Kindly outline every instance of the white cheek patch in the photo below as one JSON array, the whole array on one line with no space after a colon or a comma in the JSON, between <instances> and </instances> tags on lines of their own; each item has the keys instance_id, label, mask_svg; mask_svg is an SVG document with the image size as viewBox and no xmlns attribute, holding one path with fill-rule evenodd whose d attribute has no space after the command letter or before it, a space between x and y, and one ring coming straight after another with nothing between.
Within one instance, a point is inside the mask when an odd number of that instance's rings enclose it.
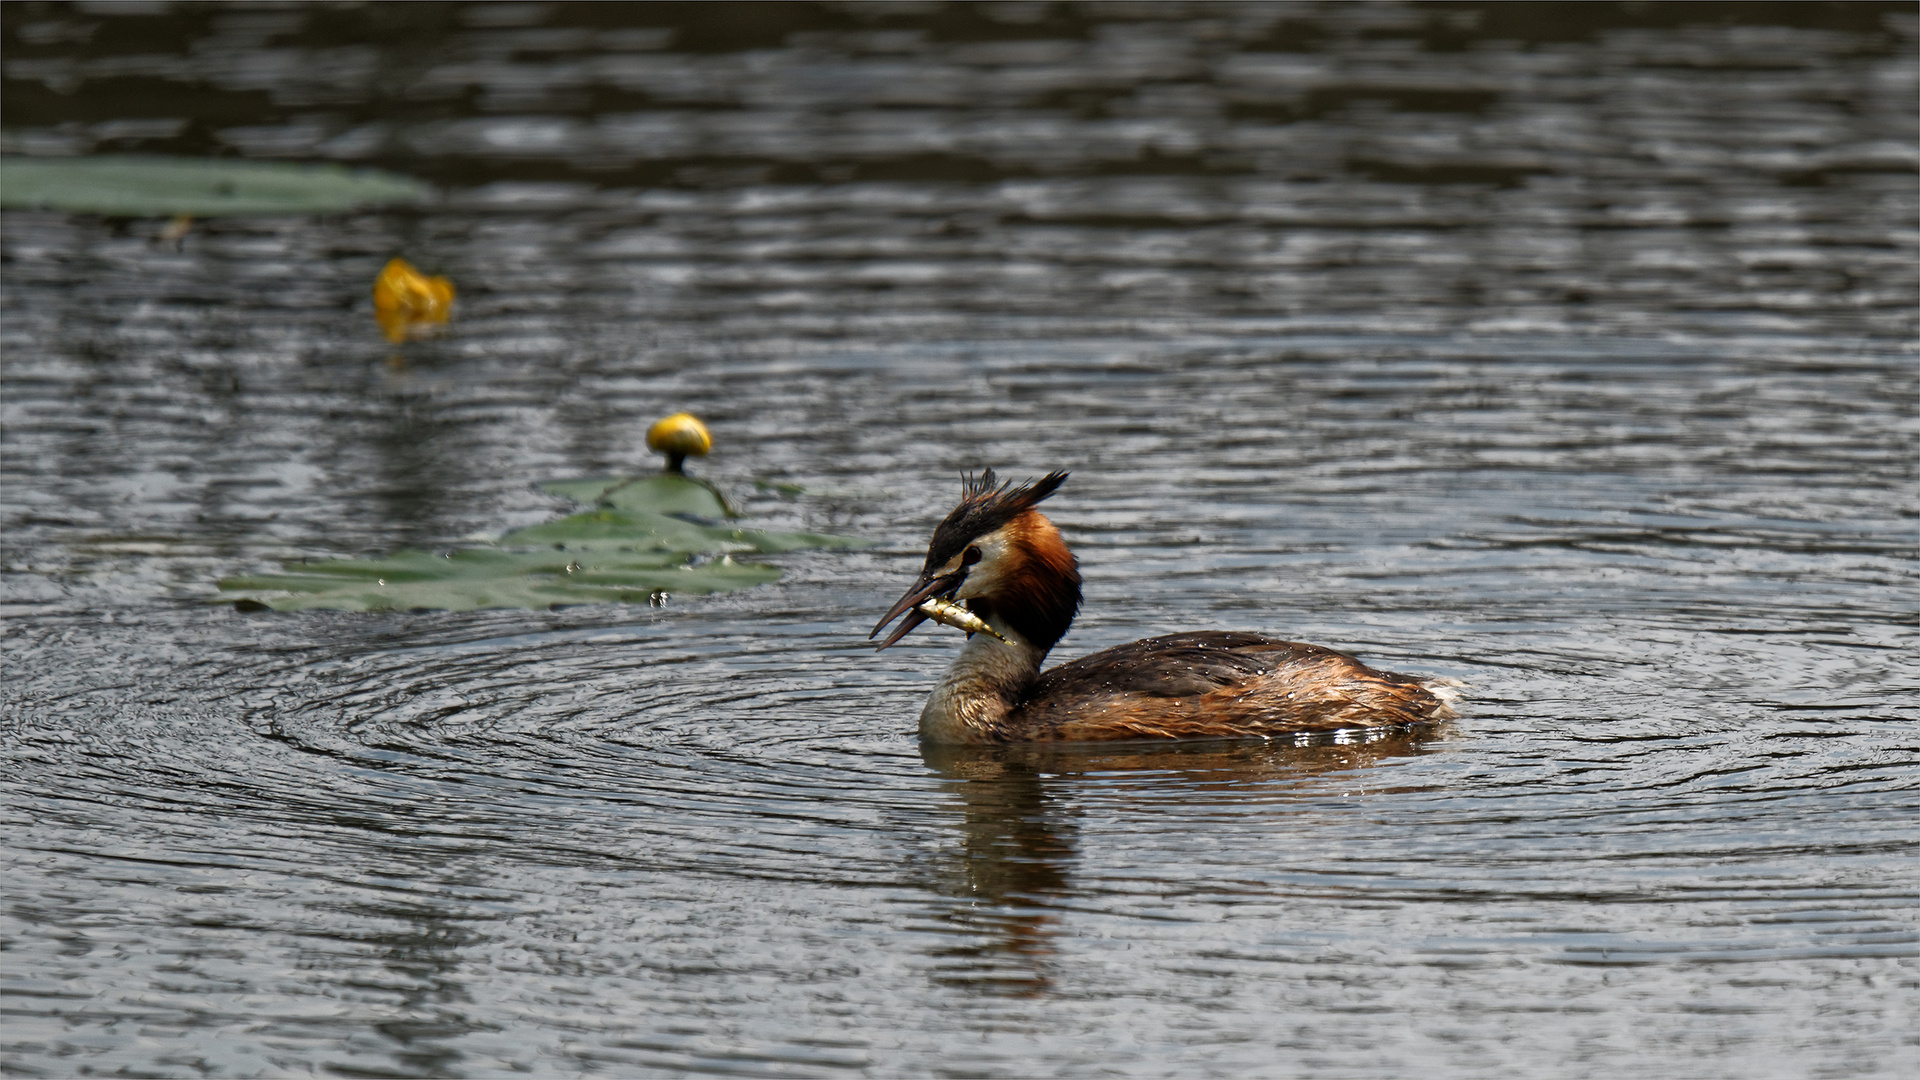
<instances>
[{"instance_id":1,"label":"white cheek patch","mask_svg":"<svg viewBox=\"0 0 1920 1080\"><path fill-rule=\"evenodd\" d=\"M1011 569L1012 558L1009 540L1004 527L975 541L972 546L980 549L981 559L968 569L967 577L955 595L959 598L984 597L996 592L1004 583Z\"/></svg>"}]
</instances>

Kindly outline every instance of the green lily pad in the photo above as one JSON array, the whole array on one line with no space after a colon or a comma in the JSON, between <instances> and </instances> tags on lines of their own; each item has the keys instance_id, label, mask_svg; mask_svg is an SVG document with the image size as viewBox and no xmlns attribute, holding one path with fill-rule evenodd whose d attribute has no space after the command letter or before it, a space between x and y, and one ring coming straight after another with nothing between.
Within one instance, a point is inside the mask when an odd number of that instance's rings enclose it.
<instances>
[{"instance_id":1,"label":"green lily pad","mask_svg":"<svg viewBox=\"0 0 1920 1080\"><path fill-rule=\"evenodd\" d=\"M662 474L640 478L607 477L544 482L541 491L597 506L593 510L508 534L499 540L502 545L550 544L599 548L648 545L692 552L755 551L769 553L806 549L864 547L869 541L820 533L771 531L734 527L722 519L738 517L716 490L700 480L678 475Z\"/></svg>"},{"instance_id":2,"label":"green lily pad","mask_svg":"<svg viewBox=\"0 0 1920 1080\"><path fill-rule=\"evenodd\" d=\"M498 542L504 546L539 546L572 550L652 550L684 552L744 552L759 549L745 537L746 530L691 521L665 514L625 511L604 507L506 533Z\"/></svg>"},{"instance_id":3,"label":"green lily pad","mask_svg":"<svg viewBox=\"0 0 1920 1080\"><path fill-rule=\"evenodd\" d=\"M540 486L548 492L595 505L592 509L504 534L495 546L458 550L442 555L406 550L381 559L322 561L289 565L285 573L228 578L219 582L222 602L254 603L285 612L317 608L343 610L541 608L573 604L648 601L655 592L700 594L741 589L778 580L781 571L763 564L732 561L732 554L868 546L868 541L824 534L759 530L735 526L724 500L709 486L684 476L662 475L636 479L614 477L552 482Z\"/></svg>"},{"instance_id":4,"label":"green lily pad","mask_svg":"<svg viewBox=\"0 0 1920 1080\"><path fill-rule=\"evenodd\" d=\"M329 165L310 165L219 159L111 155L73 158L26 158L11 156L0 160L0 207L36 208L130 216L303 214L346 211L365 206L421 201L433 193L430 185L391 173Z\"/></svg>"},{"instance_id":5,"label":"green lily pad","mask_svg":"<svg viewBox=\"0 0 1920 1080\"><path fill-rule=\"evenodd\" d=\"M284 612L318 608L353 611L432 609L543 608L577 604L650 601L656 592L698 594L732 591L778 580L781 570L762 564L734 562L727 556L696 564L684 553L659 551L629 552L506 551L495 549L468 549L441 555L418 551L402 551L382 559L321 561L290 565L285 573L228 578L219 583L223 601L248 601Z\"/></svg>"},{"instance_id":6,"label":"green lily pad","mask_svg":"<svg viewBox=\"0 0 1920 1080\"><path fill-rule=\"evenodd\" d=\"M548 546L568 550L667 550L681 552L749 552L772 553L803 549L868 547L870 541L827 534L750 529L674 515L601 508L504 534L498 542L504 546Z\"/></svg>"},{"instance_id":7,"label":"green lily pad","mask_svg":"<svg viewBox=\"0 0 1920 1080\"><path fill-rule=\"evenodd\" d=\"M717 490L702 481L682 475L662 473L639 478L607 477L549 481L538 485L541 491L588 505L666 514L688 514L711 518L730 518L738 516Z\"/></svg>"}]
</instances>

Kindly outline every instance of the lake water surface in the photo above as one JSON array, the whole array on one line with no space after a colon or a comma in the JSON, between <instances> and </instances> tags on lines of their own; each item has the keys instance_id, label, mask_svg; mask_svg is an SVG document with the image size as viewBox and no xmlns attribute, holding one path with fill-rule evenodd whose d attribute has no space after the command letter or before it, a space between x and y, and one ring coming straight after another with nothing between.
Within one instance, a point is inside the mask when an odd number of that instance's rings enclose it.
<instances>
[{"instance_id":1,"label":"lake water surface","mask_svg":"<svg viewBox=\"0 0 1920 1080\"><path fill-rule=\"evenodd\" d=\"M13 210L3 215L4 499L5 1063L7 1075L1906 1076L1920 1065L1920 668L1916 646L1916 19L1910 5L705 7L525 5L158 9L6 5L4 151L38 156L131 151L376 164L441 186L432 207L320 217L205 219L175 243L161 221ZM876 655L864 633L909 580L965 469L1019 476L1073 470L1048 509L1083 559L1088 605L1056 659L1176 629L1254 629L1473 684L1462 718L1437 733L1365 744L923 749L914 720L959 635L931 627ZM758 523L867 536L876 548L779 554L780 583L722 596L546 611L268 614L212 603L216 579L306 558L445 548L564 512L536 480L652 469L645 425L680 408L706 418L718 445L697 465ZM374 328L367 288L395 253L459 284L453 332L395 349Z\"/></svg>"}]
</instances>

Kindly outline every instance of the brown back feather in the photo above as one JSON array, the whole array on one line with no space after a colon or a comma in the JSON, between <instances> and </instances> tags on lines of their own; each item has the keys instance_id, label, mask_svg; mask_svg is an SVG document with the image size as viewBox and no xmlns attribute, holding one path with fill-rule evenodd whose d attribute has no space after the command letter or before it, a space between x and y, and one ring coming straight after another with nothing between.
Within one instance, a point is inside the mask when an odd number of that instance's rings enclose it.
<instances>
[{"instance_id":1,"label":"brown back feather","mask_svg":"<svg viewBox=\"0 0 1920 1080\"><path fill-rule=\"evenodd\" d=\"M1150 738L1228 738L1429 724L1451 717L1453 711L1412 677L1379 671L1335 650L1243 633L1200 632L1136 641L1052 669L1036 680L1012 719L1010 734L1015 738L1089 741Z\"/></svg>"}]
</instances>

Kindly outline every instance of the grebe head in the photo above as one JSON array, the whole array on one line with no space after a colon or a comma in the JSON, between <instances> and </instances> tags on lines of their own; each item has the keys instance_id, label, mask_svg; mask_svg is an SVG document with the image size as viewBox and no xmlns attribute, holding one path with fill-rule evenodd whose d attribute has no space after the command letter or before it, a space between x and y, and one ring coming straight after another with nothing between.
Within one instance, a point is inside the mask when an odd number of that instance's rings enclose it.
<instances>
[{"instance_id":1,"label":"grebe head","mask_svg":"<svg viewBox=\"0 0 1920 1080\"><path fill-rule=\"evenodd\" d=\"M1051 522L1034 507L1054 493L1069 474L1057 471L1023 485L999 484L992 469L964 479L961 501L932 534L924 569L915 583L873 628L870 638L903 613L907 616L879 648L891 646L929 616L917 606L930 599L961 600L980 618L998 622L1044 653L1063 636L1076 614L1082 596L1077 563Z\"/></svg>"}]
</instances>

